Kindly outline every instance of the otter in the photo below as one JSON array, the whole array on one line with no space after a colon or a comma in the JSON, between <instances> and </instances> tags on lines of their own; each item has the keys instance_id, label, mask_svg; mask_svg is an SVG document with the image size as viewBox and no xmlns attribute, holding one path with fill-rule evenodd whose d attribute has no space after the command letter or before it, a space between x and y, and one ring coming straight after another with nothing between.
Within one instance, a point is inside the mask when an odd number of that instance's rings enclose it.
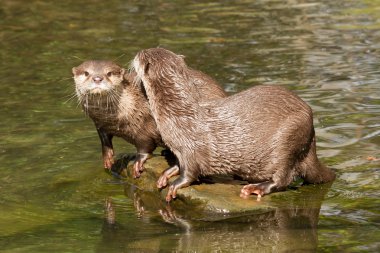
<instances>
[{"instance_id":1,"label":"otter","mask_svg":"<svg viewBox=\"0 0 380 253\"><path fill-rule=\"evenodd\" d=\"M292 92L282 87L259 85L228 97L209 101L200 101L194 88L192 74L189 70L183 58L170 51L160 48L141 50L133 60L132 65L147 95L150 109L162 138L165 143L178 158L180 176L171 183L166 198L168 202L175 198L178 189L188 186L201 176L220 174L228 174L237 176L249 182L241 190L240 196L246 198L253 194L257 195L258 200L264 195L276 191L283 191L297 176L303 178L305 183L322 183L334 180L335 176L334 172L320 163L316 154L316 144L312 110L302 99Z\"/></svg>"},{"instance_id":2,"label":"otter","mask_svg":"<svg viewBox=\"0 0 380 253\"><path fill-rule=\"evenodd\" d=\"M137 74L133 72L128 72L123 68L112 61L96 60L92 60L84 62L78 66L72 69L73 76L75 83L75 90L79 101L82 106L84 111L94 121L101 143L104 168L111 169L113 162L114 151L112 142L113 136L121 137L136 147L137 151L136 158L133 167L133 177L138 178L144 169L143 165L145 161L151 157L153 152L157 146L165 147L149 108L148 103L143 90L135 85L132 85ZM210 100L226 96L225 92L217 82L209 76L197 70L190 70L194 79L194 87L201 99ZM164 174L169 178L178 173L178 166L174 166Z\"/></svg>"}]
</instances>

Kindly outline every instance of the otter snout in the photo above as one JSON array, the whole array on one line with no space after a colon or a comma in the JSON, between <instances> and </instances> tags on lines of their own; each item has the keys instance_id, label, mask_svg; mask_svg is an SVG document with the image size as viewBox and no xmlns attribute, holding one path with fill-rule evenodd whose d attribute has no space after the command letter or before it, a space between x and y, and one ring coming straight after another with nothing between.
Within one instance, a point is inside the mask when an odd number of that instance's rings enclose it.
<instances>
[{"instance_id":1,"label":"otter snout","mask_svg":"<svg viewBox=\"0 0 380 253\"><path fill-rule=\"evenodd\" d=\"M103 81L104 78L100 76L95 76L92 78L94 83L99 84Z\"/></svg>"}]
</instances>

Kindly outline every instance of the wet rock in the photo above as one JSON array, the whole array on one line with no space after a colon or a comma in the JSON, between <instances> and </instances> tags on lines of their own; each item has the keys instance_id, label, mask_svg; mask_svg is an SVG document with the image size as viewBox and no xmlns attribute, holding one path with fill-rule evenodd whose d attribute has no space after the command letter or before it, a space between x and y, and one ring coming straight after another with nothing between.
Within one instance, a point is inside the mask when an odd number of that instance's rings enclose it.
<instances>
[{"instance_id":1,"label":"wet rock","mask_svg":"<svg viewBox=\"0 0 380 253\"><path fill-rule=\"evenodd\" d=\"M323 198L329 188L329 185L313 185L298 187L297 185L286 191L267 195L261 198L261 201L257 201L257 197L253 195L248 199L243 199L239 197L240 190L246 182L227 177L220 177L204 178L197 184L178 190L176 199L167 204L165 198L167 192L167 188L161 190L156 187L156 181L164 170L169 167L167 162L163 156L156 156L148 160L145 164L145 169L140 178L134 179L132 175L132 162L127 163L133 158L129 156L124 156L123 159L119 159L115 167L123 168L121 174L125 183L125 191L126 195L133 199L137 209L152 209L159 210L164 219L172 220L173 212L185 219L200 220L222 220L228 218L257 215L272 212L278 209L310 208L319 210Z\"/></svg>"}]
</instances>

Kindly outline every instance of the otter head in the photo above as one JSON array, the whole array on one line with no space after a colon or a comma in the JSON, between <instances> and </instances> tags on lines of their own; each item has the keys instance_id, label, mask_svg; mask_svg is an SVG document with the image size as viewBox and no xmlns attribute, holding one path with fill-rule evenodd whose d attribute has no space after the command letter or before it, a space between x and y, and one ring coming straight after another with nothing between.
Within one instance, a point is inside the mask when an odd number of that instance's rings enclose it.
<instances>
[{"instance_id":1,"label":"otter head","mask_svg":"<svg viewBox=\"0 0 380 253\"><path fill-rule=\"evenodd\" d=\"M138 78L141 78L143 82L159 80L163 81L167 79L176 75L178 76L182 76L187 68L186 64L184 60L184 56L176 54L168 50L161 48L152 48L140 51L135 57L132 63L132 68L136 71Z\"/></svg>"},{"instance_id":2,"label":"otter head","mask_svg":"<svg viewBox=\"0 0 380 253\"><path fill-rule=\"evenodd\" d=\"M76 91L78 98L90 95L106 95L117 92L122 85L124 80L125 69L110 61L103 61L94 60L90 61L86 61L77 67L72 68L72 72L76 87Z\"/></svg>"}]
</instances>

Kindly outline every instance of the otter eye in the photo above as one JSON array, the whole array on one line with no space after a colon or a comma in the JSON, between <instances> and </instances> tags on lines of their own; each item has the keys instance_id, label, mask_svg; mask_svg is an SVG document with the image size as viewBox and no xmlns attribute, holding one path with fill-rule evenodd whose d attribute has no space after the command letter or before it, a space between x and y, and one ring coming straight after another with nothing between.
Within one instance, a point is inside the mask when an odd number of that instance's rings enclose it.
<instances>
[{"instance_id":1,"label":"otter eye","mask_svg":"<svg viewBox=\"0 0 380 253\"><path fill-rule=\"evenodd\" d=\"M109 77L113 76L112 75L112 72L108 72L107 75Z\"/></svg>"},{"instance_id":2,"label":"otter eye","mask_svg":"<svg viewBox=\"0 0 380 253\"><path fill-rule=\"evenodd\" d=\"M86 77L89 76L89 72L85 71L84 74Z\"/></svg>"}]
</instances>

